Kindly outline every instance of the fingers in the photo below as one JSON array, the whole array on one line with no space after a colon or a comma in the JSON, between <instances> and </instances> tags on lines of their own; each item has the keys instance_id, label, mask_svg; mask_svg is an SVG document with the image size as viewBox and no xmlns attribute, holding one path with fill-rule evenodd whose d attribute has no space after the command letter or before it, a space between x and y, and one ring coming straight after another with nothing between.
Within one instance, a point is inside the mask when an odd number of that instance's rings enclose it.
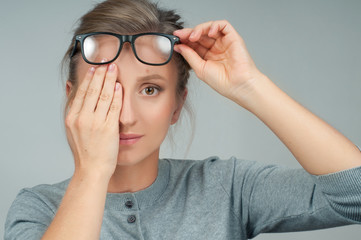
<instances>
[{"instance_id":1,"label":"fingers","mask_svg":"<svg viewBox=\"0 0 361 240\"><path fill-rule=\"evenodd\" d=\"M193 29L188 28L175 31L173 34L179 37L181 41L181 43L186 44L192 48L197 51L197 50L192 43L196 43L206 49L210 49L216 45L217 43L222 42L222 44L228 44L232 42L242 40L238 34L228 21L222 20L224 21L214 21L208 22L198 25Z\"/></svg>"},{"instance_id":2,"label":"fingers","mask_svg":"<svg viewBox=\"0 0 361 240\"><path fill-rule=\"evenodd\" d=\"M205 60L196 52L190 47L189 46L184 44L179 44L181 45L176 45L174 48L174 50L180 53L185 59L189 64L196 74L198 78L203 79L204 79L204 70Z\"/></svg>"},{"instance_id":3,"label":"fingers","mask_svg":"<svg viewBox=\"0 0 361 240\"><path fill-rule=\"evenodd\" d=\"M205 35L211 38L216 39L222 36L228 35L229 34L236 33L235 31L228 21L223 20L221 21L212 21L201 24L195 27L192 32L190 36L190 40L193 41L199 41L200 38Z\"/></svg>"},{"instance_id":4,"label":"fingers","mask_svg":"<svg viewBox=\"0 0 361 240\"><path fill-rule=\"evenodd\" d=\"M192 47L192 43L196 43L206 48L210 48L214 45L215 41L215 39L211 38L206 35L203 35L198 38L193 38L195 37L190 38L191 34L193 33L193 29L181 29L183 30L178 30L173 33L180 38L181 42L181 43L186 44Z\"/></svg>"},{"instance_id":5,"label":"fingers","mask_svg":"<svg viewBox=\"0 0 361 240\"><path fill-rule=\"evenodd\" d=\"M231 34L231 35L236 34L237 34L235 30L228 21L223 20L221 21L212 21L204 23L198 25L194 28L193 29L187 28L175 31L174 34L180 38L182 43L186 43L186 41L196 42L196 41L205 43L205 45L212 43L211 39L215 40L220 37Z\"/></svg>"},{"instance_id":6,"label":"fingers","mask_svg":"<svg viewBox=\"0 0 361 240\"><path fill-rule=\"evenodd\" d=\"M118 126L121 108L122 108L122 103L123 93L121 84L118 82L116 82L114 90L115 90L113 99L112 100L106 120L109 124Z\"/></svg>"},{"instance_id":7,"label":"fingers","mask_svg":"<svg viewBox=\"0 0 361 240\"><path fill-rule=\"evenodd\" d=\"M87 89L82 110L82 111L89 112L94 112L101 92L105 76L105 74L107 70L107 65L101 65L101 66L97 68L93 76L93 78L89 85L88 89Z\"/></svg>"},{"instance_id":8,"label":"fingers","mask_svg":"<svg viewBox=\"0 0 361 240\"><path fill-rule=\"evenodd\" d=\"M86 74L86 75L81 83L78 88L75 96L71 104L71 107L68 114L76 114L80 112L82 108L85 96L87 92L87 90L92 79L95 71L95 67L90 67Z\"/></svg>"},{"instance_id":9,"label":"fingers","mask_svg":"<svg viewBox=\"0 0 361 240\"><path fill-rule=\"evenodd\" d=\"M116 86L120 86L116 82L118 71L117 65L113 63L109 65L103 65L97 68L91 67L88 71L78 87L76 94L69 110L68 115L69 121L81 113L83 113L89 117L93 116L100 122L106 121L109 113L118 112L118 116L115 120L119 120L120 109L118 109L122 104L121 92L116 91Z\"/></svg>"},{"instance_id":10,"label":"fingers","mask_svg":"<svg viewBox=\"0 0 361 240\"><path fill-rule=\"evenodd\" d=\"M105 120L107 114L111 103L113 99L115 84L117 77L117 69L116 64L113 63L108 66L108 70L106 73L102 91L101 91L96 107L95 112L96 116L102 119L103 120Z\"/></svg>"},{"instance_id":11,"label":"fingers","mask_svg":"<svg viewBox=\"0 0 361 240\"><path fill-rule=\"evenodd\" d=\"M200 79L204 79L204 70L207 60L216 60L223 59L225 55L225 51L230 43L229 39L229 35L234 39L238 35L230 24L226 21L213 21L201 24L197 26L193 29L188 28L175 31L174 34L179 37L182 44L177 45L174 47L175 51L180 52L194 70L197 75Z\"/></svg>"}]
</instances>

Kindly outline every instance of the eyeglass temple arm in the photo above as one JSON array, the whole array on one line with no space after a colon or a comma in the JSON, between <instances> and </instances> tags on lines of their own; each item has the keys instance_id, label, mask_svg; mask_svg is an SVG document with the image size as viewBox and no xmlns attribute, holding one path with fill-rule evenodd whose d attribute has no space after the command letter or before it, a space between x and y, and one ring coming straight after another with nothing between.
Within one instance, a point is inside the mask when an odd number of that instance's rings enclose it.
<instances>
[{"instance_id":1,"label":"eyeglass temple arm","mask_svg":"<svg viewBox=\"0 0 361 240\"><path fill-rule=\"evenodd\" d=\"M75 41L73 49L71 53L70 54L70 58L72 58L75 54L77 46L78 41L76 38Z\"/></svg>"}]
</instances>

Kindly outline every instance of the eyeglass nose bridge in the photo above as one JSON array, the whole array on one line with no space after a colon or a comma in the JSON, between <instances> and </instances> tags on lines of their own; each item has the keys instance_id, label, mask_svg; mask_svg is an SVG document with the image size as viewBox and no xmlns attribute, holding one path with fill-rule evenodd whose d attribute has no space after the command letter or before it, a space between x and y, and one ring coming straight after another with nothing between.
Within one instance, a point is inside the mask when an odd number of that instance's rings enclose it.
<instances>
[{"instance_id":1,"label":"eyeglass nose bridge","mask_svg":"<svg viewBox=\"0 0 361 240\"><path fill-rule=\"evenodd\" d=\"M114 60L119 57L120 54L123 48L124 43L129 43L133 52L133 53L138 60L139 60L139 59L135 52L134 45L133 46L134 42L134 36L132 35L117 35L117 36L120 40L120 44L119 48L118 53L115 57Z\"/></svg>"},{"instance_id":2,"label":"eyeglass nose bridge","mask_svg":"<svg viewBox=\"0 0 361 240\"><path fill-rule=\"evenodd\" d=\"M133 39L133 36L131 35L120 35L122 43L123 43L127 42L132 43Z\"/></svg>"}]
</instances>

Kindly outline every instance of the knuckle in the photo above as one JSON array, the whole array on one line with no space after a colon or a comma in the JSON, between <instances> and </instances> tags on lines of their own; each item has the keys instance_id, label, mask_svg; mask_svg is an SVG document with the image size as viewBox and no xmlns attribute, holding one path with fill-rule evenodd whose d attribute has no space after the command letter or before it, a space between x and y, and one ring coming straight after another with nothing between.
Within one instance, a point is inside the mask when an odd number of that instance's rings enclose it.
<instances>
[{"instance_id":1,"label":"knuckle","mask_svg":"<svg viewBox=\"0 0 361 240\"><path fill-rule=\"evenodd\" d=\"M79 98L83 98L86 94L87 91L85 89L81 88L80 87L77 91L76 97Z\"/></svg>"},{"instance_id":2,"label":"knuckle","mask_svg":"<svg viewBox=\"0 0 361 240\"><path fill-rule=\"evenodd\" d=\"M71 115L67 115L65 119L65 126L68 128L72 127L73 125L74 120L72 116Z\"/></svg>"},{"instance_id":3,"label":"knuckle","mask_svg":"<svg viewBox=\"0 0 361 240\"><path fill-rule=\"evenodd\" d=\"M110 107L109 111L112 112L117 112L119 110L120 106L121 105L117 104L113 103Z\"/></svg>"},{"instance_id":4,"label":"knuckle","mask_svg":"<svg viewBox=\"0 0 361 240\"><path fill-rule=\"evenodd\" d=\"M87 92L87 96L92 96L97 94L98 90L97 88L92 87L88 89Z\"/></svg>"},{"instance_id":5,"label":"knuckle","mask_svg":"<svg viewBox=\"0 0 361 240\"><path fill-rule=\"evenodd\" d=\"M104 65L98 68L97 69L94 75L94 77L99 78L104 78L104 75L106 71L106 67Z\"/></svg>"},{"instance_id":6,"label":"knuckle","mask_svg":"<svg viewBox=\"0 0 361 240\"><path fill-rule=\"evenodd\" d=\"M224 19L216 21L213 23L219 25L224 25L228 24L228 21Z\"/></svg>"},{"instance_id":7,"label":"knuckle","mask_svg":"<svg viewBox=\"0 0 361 240\"><path fill-rule=\"evenodd\" d=\"M78 129L83 125L81 120L79 118L74 122L74 126Z\"/></svg>"},{"instance_id":8,"label":"knuckle","mask_svg":"<svg viewBox=\"0 0 361 240\"><path fill-rule=\"evenodd\" d=\"M108 101L110 99L111 95L108 93L102 93L100 96L100 100L104 101Z\"/></svg>"},{"instance_id":9,"label":"knuckle","mask_svg":"<svg viewBox=\"0 0 361 240\"><path fill-rule=\"evenodd\" d=\"M88 125L88 119L87 117L83 115L78 115L80 116L76 119L75 124L76 128L80 129L79 128L87 127Z\"/></svg>"}]
</instances>

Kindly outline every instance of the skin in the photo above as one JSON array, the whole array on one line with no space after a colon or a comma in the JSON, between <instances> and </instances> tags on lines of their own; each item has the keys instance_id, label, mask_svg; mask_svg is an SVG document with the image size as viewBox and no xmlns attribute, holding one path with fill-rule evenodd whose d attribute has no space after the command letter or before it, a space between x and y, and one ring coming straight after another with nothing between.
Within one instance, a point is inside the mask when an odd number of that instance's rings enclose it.
<instances>
[{"instance_id":1,"label":"skin","mask_svg":"<svg viewBox=\"0 0 361 240\"><path fill-rule=\"evenodd\" d=\"M327 174L356 167L361 165L361 152L352 142L331 126L302 106L277 87L271 80L257 69L245 46L243 39L227 21L215 21L201 24L192 29L185 29L174 32L184 44L179 45L174 49L182 54L194 70L198 77L222 95L230 99L255 115L269 127L286 146L305 170L312 174L317 175Z\"/></svg>"},{"instance_id":2,"label":"skin","mask_svg":"<svg viewBox=\"0 0 361 240\"><path fill-rule=\"evenodd\" d=\"M125 51L116 61L117 69L104 77L107 68L99 68L94 73L85 73L88 66L81 67L78 74L85 77L83 82L66 120L68 140L74 154L75 172L56 216L42 239L99 239L106 194L109 189L115 191L132 190L136 191L150 185L156 177L159 146L169 125L177 121L182 104L158 105L164 108L162 113L153 113L144 116L140 110L143 106L137 102L135 87L131 82L138 76L153 71L153 68L143 66L134 61L132 55ZM308 172L315 175L327 174L361 166L361 153L353 143L340 133L292 99L275 85L269 78L259 71L251 58L241 37L227 21L215 21L201 24L192 29L182 29L173 33L181 39L182 44L176 46L175 50L184 56L198 77L218 92L254 114L276 134ZM118 149L119 130L130 131L136 130L154 137L156 143L142 146L139 154L131 150ZM105 91L113 97L112 101L101 96L99 92L94 93L92 83L100 90L103 81ZM150 123L159 128L158 136L147 128ZM139 181L130 175L137 174L138 170L145 176ZM123 91L114 91L116 81L121 82ZM146 118L158 119L160 123L147 122ZM151 171L143 171L147 168ZM99 100L104 98L108 101Z\"/></svg>"},{"instance_id":3,"label":"skin","mask_svg":"<svg viewBox=\"0 0 361 240\"><path fill-rule=\"evenodd\" d=\"M57 213L42 239L99 239L99 235L107 192L137 192L149 186L155 181L158 171L159 148L167 133L169 126L178 120L187 92L186 90L182 99L178 99L176 95L177 71L175 63L171 61L168 65L154 67L140 63L135 57L129 45L125 44L119 57L112 64L100 66L95 68L82 60L80 61L77 74L80 84L65 121L67 137L74 156L75 166L75 171ZM138 134L142 136L139 141L132 145L119 145L119 134ZM72 85L68 81L67 86L67 95L71 92ZM147 88L151 88L151 94L146 93ZM88 229L80 232L79 229Z\"/></svg>"},{"instance_id":4,"label":"skin","mask_svg":"<svg viewBox=\"0 0 361 240\"><path fill-rule=\"evenodd\" d=\"M89 131L85 130L82 143L73 142L77 149L76 159L87 159L92 156L85 155L81 148L86 145L95 152L88 154L95 156L98 164L95 169L101 168L104 164L103 156L109 155L106 152L113 151L107 171L111 175L108 192L134 192L148 187L155 179L157 175L157 167L159 156L159 148L167 133L169 126L177 121L186 95L186 91L182 101L177 100L176 96L177 72L176 65L172 62L166 65L154 67L140 63L134 56L129 44L125 44L120 55L117 60L113 62L115 67L113 72L107 73L106 66L98 67L93 76L98 82L96 89L101 89L102 79L107 80L104 74L109 74L109 86L105 85L103 92L94 96L94 102L98 97L100 102L107 102L104 109L94 109L94 103L90 111L85 111L84 121L89 120L92 112L101 111L91 123L95 125L100 121L105 120L115 82L120 82L122 90L122 100L117 102L122 105L119 117L119 129L114 132L114 139L108 140L107 136L101 139L102 132L93 137L88 135ZM119 137L118 133L127 134L131 133L143 135L137 143L130 146L116 144ZM78 66L77 78L83 83L84 77L91 66L81 59ZM78 133L71 134L73 126L69 126L69 138L78 138ZM153 93L147 95L146 91L149 86ZM69 93L72 86L68 83L67 92ZM92 88L90 84L88 91ZM93 138L94 142L90 142Z\"/></svg>"}]
</instances>

